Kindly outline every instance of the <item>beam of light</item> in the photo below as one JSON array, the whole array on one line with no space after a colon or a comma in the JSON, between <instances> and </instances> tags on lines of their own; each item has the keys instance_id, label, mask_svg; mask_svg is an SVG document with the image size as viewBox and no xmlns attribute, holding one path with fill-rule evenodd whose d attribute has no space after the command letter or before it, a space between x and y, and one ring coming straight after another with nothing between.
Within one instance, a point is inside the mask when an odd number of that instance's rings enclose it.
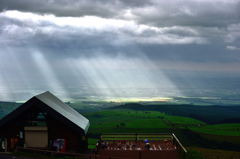
<instances>
[{"instance_id":1,"label":"beam of light","mask_svg":"<svg viewBox=\"0 0 240 159\"><path fill-rule=\"evenodd\" d=\"M30 77L31 77L31 73L26 69L28 67L23 60L22 56L24 56L23 54L17 53L16 54L15 50L8 47L5 47L4 49L8 58L7 61L13 66L12 70L13 70L11 74L12 74L11 79L7 79L10 81L11 81L12 88L11 90L11 94L14 94L15 98L14 100L19 100L23 101L28 99L30 98L37 93L34 87L32 87ZM12 79L17 79L17 81L12 81Z\"/></svg>"},{"instance_id":2,"label":"beam of light","mask_svg":"<svg viewBox=\"0 0 240 159\"><path fill-rule=\"evenodd\" d=\"M161 70L157 69L157 65L151 62L143 53L139 53L140 59L129 59L126 57L118 57L114 58L103 56L99 56L88 58L68 59L68 66L71 66L71 70L75 72L74 75L78 78L82 78L82 76L91 83L92 87L98 88L104 97L110 96L115 97L119 97L118 90L119 88L132 89L147 89L151 88L152 89L157 88L155 89L164 88L169 88L173 90L179 94L179 92L172 82L164 74ZM160 97L165 95L160 91L154 91L159 93ZM125 96L129 96L129 94L125 94ZM103 89L106 91L101 91Z\"/></svg>"},{"instance_id":3,"label":"beam of light","mask_svg":"<svg viewBox=\"0 0 240 159\"><path fill-rule=\"evenodd\" d=\"M71 59L67 60L68 65L73 72L75 77L80 79L84 78L84 80L86 80L85 84L89 86L94 88L96 91L96 92L100 93L101 92L101 88L104 88L105 86L106 80L105 76L103 76L94 68L94 64L96 61L89 59Z\"/></svg>"},{"instance_id":4,"label":"beam of light","mask_svg":"<svg viewBox=\"0 0 240 159\"><path fill-rule=\"evenodd\" d=\"M90 73L91 75L90 70L82 69L82 62L78 60L74 59L67 59L65 62L65 63L69 70L70 72L71 70L72 74L77 80L75 85L79 87L84 87L88 89L91 89L93 86L95 90L98 93L102 91L99 88L97 84L95 82L95 77L90 77L89 75ZM79 94L79 92L76 93ZM96 78L98 78L97 76ZM88 88L89 86L90 88ZM80 95L82 95L81 93Z\"/></svg>"},{"instance_id":5,"label":"beam of light","mask_svg":"<svg viewBox=\"0 0 240 159\"><path fill-rule=\"evenodd\" d=\"M3 78L4 75L2 71L1 70L0 68L0 75L1 73L0 82L0 101L7 101L12 99L9 97L8 86L7 88L6 83L4 79Z\"/></svg>"},{"instance_id":6,"label":"beam of light","mask_svg":"<svg viewBox=\"0 0 240 159\"><path fill-rule=\"evenodd\" d=\"M21 48L15 49L5 46L1 48L0 55L0 100L15 101L25 101L32 97L32 96L42 92L43 91L39 89L38 83L39 84L36 80L36 78L34 78L33 73L36 69L33 64L31 60L27 59L30 57L26 50L21 51Z\"/></svg>"},{"instance_id":7,"label":"beam of light","mask_svg":"<svg viewBox=\"0 0 240 159\"><path fill-rule=\"evenodd\" d=\"M13 89L13 85L12 87L11 83L10 79L12 78L9 78L10 70L5 68L7 67L4 62L4 61L8 61L8 59L7 54L3 51L5 50L1 50L0 53L0 100L7 101L13 100L13 96L12 96L11 92Z\"/></svg>"},{"instance_id":8,"label":"beam of light","mask_svg":"<svg viewBox=\"0 0 240 159\"><path fill-rule=\"evenodd\" d=\"M47 85L50 89L49 91L50 91L54 94L65 99L69 99L68 93L65 90L63 86L59 80L55 77L55 73L52 70L48 62L45 58L43 54L38 51L33 51L32 56L34 60L34 61L38 67L44 79L42 80L46 81Z\"/></svg>"}]
</instances>

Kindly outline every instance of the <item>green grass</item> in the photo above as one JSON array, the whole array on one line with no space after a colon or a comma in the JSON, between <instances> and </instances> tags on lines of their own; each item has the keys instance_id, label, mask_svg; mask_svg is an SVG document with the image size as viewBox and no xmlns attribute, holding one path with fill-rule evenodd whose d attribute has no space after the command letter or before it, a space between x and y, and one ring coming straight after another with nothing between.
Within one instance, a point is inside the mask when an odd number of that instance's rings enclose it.
<instances>
[{"instance_id":1,"label":"green grass","mask_svg":"<svg viewBox=\"0 0 240 159\"><path fill-rule=\"evenodd\" d=\"M99 139L88 138L88 149L95 149L96 148L96 144Z\"/></svg>"},{"instance_id":2,"label":"green grass","mask_svg":"<svg viewBox=\"0 0 240 159\"><path fill-rule=\"evenodd\" d=\"M239 144L240 142L240 136L227 136L229 135L222 136L224 135L209 134L198 132L196 132L196 133L205 138L209 140L214 140L218 142L218 143L227 142L235 144Z\"/></svg>"},{"instance_id":3,"label":"green grass","mask_svg":"<svg viewBox=\"0 0 240 159\"><path fill-rule=\"evenodd\" d=\"M171 129L175 126L168 126L165 122L161 117L165 117L170 123L175 124L183 124L179 128L185 129L185 125L187 128L197 132L220 135L236 136L240 136L238 129L240 128L240 124L230 124L208 125L201 121L188 117L177 116L173 116L167 115L158 111L136 111L125 109L113 109L115 110L100 111L92 113L88 113L82 114L90 120L91 126L89 130L90 133L113 133L124 132L122 133L131 132L146 133L151 131L155 132L160 129ZM193 124L202 124L202 126L190 126ZM121 123L124 123L125 125L121 127Z\"/></svg>"},{"instance_id":4,"label":"green grass","mask_svg":"<svg viewBox=\"0 0 240 159\"><path fill-rule=\"evenodd\" d=\"M194 149L190 148L186 148L187 152L185 158L187 158L191 159L189 158L194 159L202 159L202 155L201 152L198 151ZM181 157L182 159L182 156ZM193 156L195 157L192 157Z\"/></svg>"},{"instance_id":5,"label":"green grass","mask_svg":"<svg viewBox=\"0 0 240 159\"><path fill-rule=\"evenodd\" d=\"M150 118L157 118L160 116L165 116L165 114L157 111L147 111L147 114L146 111L135 111L124 109L126 110L118 110L104 111L100 111L92 113L87 113L83 114L84 116L90 120L91 125L95 125L100 123L103 124L115 122L126 122L134 120Z\"/></svg>"},{"instance_id":6,"label":"green grass","mask_svg":"<svg viewBox=\"0 0 240 159\"><path fill-rule=\"evenodd\" d=\"M165 116L165 113L162 113L158 111L135 111L128 109L112 109L114 110L98 111L100 112L90 113L85 113L86 116L100 115L105 116L110 116L119 115L126 116L130 116L134 115L132 116L143 117L152 117Z\"/></svg>"},{"instance_id":7,"label":"green grass","mask_svg":"<svg viewBox=\"0 0 240 159\"><path fill-rule=\"evenodd\" d=\"M166 119L173 124L207 124L203 122L189 117L174 116L165 116Z\"/></svg>"},{"instance_id":8,"label":"green grass","mask_svg":"<svg viewBox=\"0 0 240 159\"><path fill-rule=\"evenodd\" d=\"M153 119L136 119L123 122L116 122L116 121L103 124L97 125L91 125L89 132L107 133L116 133L120 131L124 131L129 132L129 130L138 130L134 132L136 132L140 133L141 132L147 132L147 130L157 129L161 128L171 128L171 126L169 126L160 118L157 118ZM126 125L122 126L121 127L121 123L123 123ZM140 130L142 131L139 132L139 129ZM119 125L119 127L116 126Z\"/></svg>"},{"instance_id":9,"label":"green grass","mask_svg":"<svg viewBox=\"0 0 240 159\"><path fill-rule=\"evenodd\" d=\"M207 125L199 127L190 127L188 128L194 131L208 134L220 135L233 136L240 136L240 123L237 123L233 124L223 124L211 125Z\"/></svg>"},{"instance_id":10,"label":"green grass","mask_svg":"<svg viewBox=\"0 0 240 159\"><path fill-rule=\"evenodd\" d=\"M211 140L217 141L216 145L225 142L236 144L239 144L240 140L240 134L238 130L239 124L229 124L209 125L205 123L195 119L189 117L175 116L167 115L158 111L136 111L128 109L112 109L114 110L101 111L92 113L88 113L82 114L90 120L91 125L88 132L91 134L112 133L175 133L183 145L193 146L195 145L200 146L204 146L190 141L195 139L191 137L192 133L187 135L181 132L182 130L189 129L194 131L202 136L202 137L207 139L209 141L202 141L211 144ZM164 117L173 124L170 126L166 124L162 117ZM136 140L135 136L131 137L127 140ZM148 137L143 136L138 139L143 140ZM125 139L121 137L114 138L114 140ZM95 148L95 142L93 146L92 144L89 148ZM105 140L111 140L113 138L106 138L105 136ZM159 140L158 136L153 140ZM121 127L121 123L124 123L125 125ZM202 126L198 126L199 123ZM227 140L221 140L225 138ZM181 124L179 125L174 125L175 124ZM171 139L165 138L169 140Z\"/></svg>"},{"instance_id":11,"label":"green grass","mask_svg":"<svg viewBox=\"0 0 240 159\"><path fill-rule=\"evenodd\" d=\"M235 131L240 129L240 123L233 123L229 124L222 124L210 125L206 126L206 128L210 128L222 130Z\"/></svg>"},{"instance_id":12,"label":"green grass","mask_svg":"<svg viewBox=\"0 0 240 159\"><path fill-rule=\"evenodd\" d=\"M232 159L235 159L240 158L240 152L233 151L219 150L203 148L201 148L188 147L186 148L187 152L186 158L187 158L192 155L197 155L202 157L198 157L199 159L201 158L201 159L204 157L201 156L209 156L204 158L206 158L209 159L217 159L217 155L218 157L219 155L220 159L230 159L232 155L233 156L236 156ZM197 157L196 157L193 159L197 159Z\"/></svg>"}]
</instances>

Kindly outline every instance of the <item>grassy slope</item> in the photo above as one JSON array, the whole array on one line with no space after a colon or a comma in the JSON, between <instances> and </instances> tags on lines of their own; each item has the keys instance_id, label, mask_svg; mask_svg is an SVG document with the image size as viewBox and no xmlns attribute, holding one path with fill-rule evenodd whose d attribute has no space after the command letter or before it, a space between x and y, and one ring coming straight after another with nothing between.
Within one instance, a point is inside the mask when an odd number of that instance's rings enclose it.
<instances>
[{"instance_id":1,"label":"grassy slope","mask_svg":"<svg viewBox=\"0 0 240 159\"><path fill-rule=\"evenodd\" d=\"M165 118L170 122L173 124L181 124L185 125L190 124L207 124L203 122L195 119L193 119L189 117L174 116L166 116Z\"/></svg>"},{"instance_id":2,"label":"grassy slope","mask_svg":"<svg viewBox=\"0 0 240 159\"><path fill-rule=\"evenodd\" d=\"M194 131L199 132L210 134L222 135L233 136L240 136L238 128L240 128L240 124L228 124L208 125L198 120L187 117L174 116L166 115L163 113L156 111L134 111L124 109L126 110L114 110L102 111L91 113L87 113L83 115L90 120L91 126L89 130L90 133L123 132L137 132L135 131L145 132L158 131L162 129L171 129L176 128L172 126L168 126L162 118L164 117L173 124L181 124L185 126L189 124L203 124L203 126L187 126L187 128ZM124 126L121 126L121 122L125 124ZM177 128L186 128L180 126Z\"/></svg>"},{"instance_id":3,"label":"grassy slope","mask_svg":"<svg viewBox=\"0 0 240 159\"><path fill-rule=\"evenodd\" d=\"M210 124L216 124L226 119L235 118L240 118L240 106L203 106L183 105L172 105L165 103L167 104L157 105L150 105L152 106L138 104L136 103L129 103L123 106L119 106L111 108L109 109L129 109L136 110L141 111L139 110L146 111L157 111L164 112L169 115L170 114L176 116L181 116L190 117L199 120L203 121Z\"/></svg>"},{"instance_id":4,"label":"grassy slope","mask_svg":"<svg viewBox=\"0 0 240 159\"><path fill-rule=\"evenodd\" d=\"M240 123L235 123L233 124L224 124L210 125L206 125L199 127L189 127L190 130L191 128L191 130L203 133L210 134L218 135L235 136L240 136Z\"/></svg>"},{"instance_id":5,"label":"grassy slope","mask_svg":"<svg viewBox=\"0 0 240 159\"><path fill-rule=\"evenodd\" d=\"M216 156L222 156L219 158L224 159L231 158L229 157L224 158L223 156L238 156L239 159L240 155L240 152L233 151L217 150L211 149L201 148L187 147L186 149L188 152L186 157L187 159L189 155L193 155L208 156L207 159L216 159L215 155Z\"/></svg>"},{"instance_id":6,"label":"grassy slope","mask_svg":"<svg viewBox=\"0 0 240 159\"><path fill-rule=\"evenodd\" d=\"M89 133L116 133L120 132L125 133L129 132L129 133L154 132L159 132L166 130L170 128L171 129L172 127L167 125L163 120L163 119L159 117L166 116L166 115L157 111L147 111L149 112L141 111L119 110L114 110L110 111L101 111L93 113L88 113L83 115L86 117L90 120L91 126L89 130ZM121 126L121 122L122 123L126 124L123 126ZM119 127L116 126L119 125Z\"/></svg>"},{"instance_id":7,"label":"grassy slope","mask_svg":"<svg viewBox=\"0 0 240 159\"><path fill-rule=\"evenodd\" d=\"M92 113L88 113L82 114L91 121L91 125L100 124L98 123L105 124L111 122L115 122L120 121L118 122L131 121L137 119L155 118L157 118L160 116L165 116L165 114L157 111L151 111L151 114L149 110L147 113L144 111L134 111L128 110L124 109L126 110L115 110L101 111Z\"/></svg>"},{"instance_id":8,"label":"grassy slope","mask_svg":"<svg viewBox=\"0 0 240 159\"><path fill-rule=\"evenodd\" d=\"M88 139L88 149L95 149L96 148L96 144L99 139L89 138Z\"/></svg>"},{"instance_id":9,"label":"grassy slope","mask_svg":"<svg viewBox=\"0 0 240 159\"><path fill-rule=\"evenodd\" d=\"M133 119L135 120L128 121L124 121L125 126L121 126L121 123L123 122L113 122L104 124L96 125L91 125L90 129L89 130L90 133L110 133L127 132L131 133L142 132L142 133L146 132L157 132L164 128L171 128L170 126L166 125L166 123L161 119ZM119 128L116 126L119 125Z\"/></svg>"},{"instance_id":10,"label":"grassy slope","mask_svg":"<svg viewBox=\"0 0 240 159\"><path fill-rule=\"evenodd\" d=\"M90 120L91 125L89 131L89 137L91 137L90 133L91 134L110 133L167 133L171 132L176 134L179 139L184 146L197 147L205 147L219 149L225 149L225 142L229 142L235 144L239 144L240 142L234 142L240 140L240 138L230 131L224 130L220 130L228 132L227 136L223 137L223 135L212 135L216 138L211 138L211 134L205 134L203 135L196 131L200 130L204 130L207 128L211 128L216 130L221 128L224 129L236 129L238 126L238 124L231 124L207 125L207 124L192 118L188 117L175 116L167 115L163 113L156 111L136 111L125 109L114 110L102 111L91 113L82 114ZM164 121L163 117L173 124L170 126ZM227 150L233 150L231 146ZM190 131L195 129L196 133ZM126 124L121 127L121 123ZM196 126L192 126L191 124L196 124ZM198 124L202 124L202 126L197 126ZM177 123L179 125L173 125ZM216 140L213 143L212 140ZM211 132L216 132L215 130Z\"/></svg>"}]
</instances>

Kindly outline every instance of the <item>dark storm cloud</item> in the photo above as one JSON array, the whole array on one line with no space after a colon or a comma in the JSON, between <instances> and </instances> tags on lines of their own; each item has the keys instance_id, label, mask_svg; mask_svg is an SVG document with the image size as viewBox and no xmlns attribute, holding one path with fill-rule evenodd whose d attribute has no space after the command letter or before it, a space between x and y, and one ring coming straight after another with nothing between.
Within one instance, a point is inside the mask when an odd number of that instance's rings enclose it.
<instances>
[{"instance_id":1,"label":"dark storm cloud","mask_svg":"<svg viewBox=\"0 0 240 159\"><path fill-rule=\"evenodd\" d=\"M17 10L25 12L32 12L42 14L53 14L57 16L70 16L79 17L89 15L87 16L92 15L104 17L109 17L113 16L116 12L114 5L118 5L117 0L116 2L110 1L106 1L84 0L80 1L72 0L67 1L63 0L40 0L36 1L26 0L16 1L2 0L0 1L1 5L0 9L3 10Z\"/></svg>"},{"instance_id":2,"label":"dark storm cloud","mask_svg":"<svg viewBox=\"0 0 240 159\"><path fill-rule=\"evenodd\" d=\"M136 21L141 24L145 24L157 26L190 26L219 27L226 27L230 23L239 23L238 19L240 18L240 1L236 0L225 1L217 0L210 1L206 0L202 1L199 0L195 1L186 0L176 1L168 0L170 1L159 1L151 0L153 1L135 0L120 0L112 1L106 0L102 1L98 0L83 0L79 1L73 0L66 1L62 0L40 0L36 1L28 0L15 1L9 0L0 0L0 10L17 10L25 12L33 12L43 14L53 14L57 16L71 16L79 17L89 15L107 18L130 19Z\"/></svg>"},{"instance_id":3,"label":"dark storm cloud","mask_svg":"<svg viewBox=\"0 0 240 159\"><path fill-rule=\"evenodd\" d=\"M141 46L141 50L144 52L147 52L146 56L151 59L156 59L172 61L185 62L189 61L194 62L202 63L209 62L232 63L239 63L240 59L239 54L229 54L224 47L220 45L215 43L216 44L207 45L203 45L205 46L195 44L181 45L157 45L145 46ZM227 47L228 50L237 50L237 48L235 47Z\"/></svg>"},{"instance_id":4,"label":"dark storm cloud","mask_svg":"<svg viewBox=\"0 0 240 159\"><path fill-rule=\"evenodd\" d=\"M221 1L215 0L217 1L155 1L156 3L154 5L140 8L136 8L132 9L132 14L138 17L139 23L145 23L151 24L157 26L177 26L175 25L182 26L191 26L214 27L226 27L230 23L239 23L240 13L239 9L240 7L240 1Z\"/></svg>"},{"instance_id":5,"label":"dark storm cloud","mask_svg":"<svg viewBox=\"0 0 240 159\"><path fill-rule=\"evenodd\" d=\"M80 0L82 1L75 0L71 0L67 1L63 0L37 0L39 1L24 0L18 1L0 0L1 5L0 8L2 10L17 10L27 12L33 12L45 14L53 14L57 16L76 16L78 17L88 15L93 15L103 17L112 17L121 13L121 10L138 7L141 7L150 5L154 4L154 3L150 1L140 0L117 0L113 1L105 0Z\"/></svg>"},{"instance_id":6,"label":"dark storm cloud","mask_svg":"<svg viewBox=\"0 0 240 159\"><path fill-rule=\"evenodd\" d=\"M210 61L227 62L238 62L239 58L238 54L229 54L227 53L235 48L237 52L239 47L240 32L239 9L240 1L221 1L219 0L211 1L137 1L133 0L129 1L122 0L116 1L62 1L47 0L36 1L26 0L18 1L0 0L2 12L0 14L0 30L1 36L0 41L0 45L15 48L21 48L26 50L36 48L44 53L48 57L54 57L61 59L75 57L95 58L100 56L114 58L144 58L164 60L200 62ZM143 53L146 56L138 56Z\"/></svg>"}]
</instances>

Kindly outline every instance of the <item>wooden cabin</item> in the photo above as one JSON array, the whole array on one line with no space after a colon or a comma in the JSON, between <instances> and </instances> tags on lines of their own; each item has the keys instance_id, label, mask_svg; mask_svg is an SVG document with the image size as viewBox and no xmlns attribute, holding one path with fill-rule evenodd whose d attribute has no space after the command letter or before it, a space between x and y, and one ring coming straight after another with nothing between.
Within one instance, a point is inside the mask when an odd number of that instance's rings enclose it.
<instances>
[{"instance_id":1,"label":"wooden cabin","mask_svg":"<svg viewBox=\"0 0 240 159\"><path fill-rule=\"evenodd\" d=\"M47 92L34 96L25 103L20 106L12 112L0 120L0 138L5 138L7 142L7 151L13 151L17 146L22 147L43 149L56 150L55 143L58 139L65 139L65 148L67 152L82 152L86 149L88 144L87 137L87 133L90 125L89 120L84 117L59 99L51 93L47 91Z\"/></svg>"}]
</instances>

